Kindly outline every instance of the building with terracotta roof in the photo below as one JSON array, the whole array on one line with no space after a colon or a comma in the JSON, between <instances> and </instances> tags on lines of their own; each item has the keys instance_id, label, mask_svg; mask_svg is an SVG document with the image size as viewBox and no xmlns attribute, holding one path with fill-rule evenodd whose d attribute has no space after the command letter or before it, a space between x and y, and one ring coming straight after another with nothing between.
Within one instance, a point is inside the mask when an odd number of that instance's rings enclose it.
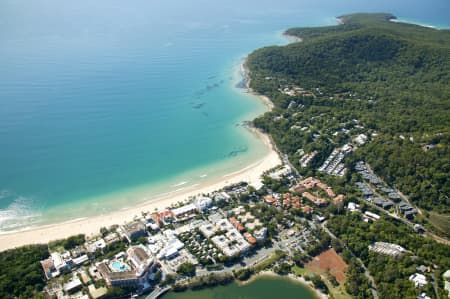
<instances>
[{"instance_id":1,"label":"building with terracotta roof","mask_svg":"<svg viewBox=\"0 0 450 299\"><path fill-rule=\"evenodd\" d=\"M168 210L167 210L160 213L160 217L164 224L169 224L175 221L176 219L175 215L172 211Z\"/></svg>"},{"instance_id":2,"label":"building with terracotta roof","mask_svg":"<svg viewBox=\"0 0 450 299\"><path fill-rule=\"evenodd\" d=\"M247 232L243 234L244 237L247 241L249 243L252 245L256 244L257 242L256 238L251 235L251 234Z\"/></svg>"}]
</instances>

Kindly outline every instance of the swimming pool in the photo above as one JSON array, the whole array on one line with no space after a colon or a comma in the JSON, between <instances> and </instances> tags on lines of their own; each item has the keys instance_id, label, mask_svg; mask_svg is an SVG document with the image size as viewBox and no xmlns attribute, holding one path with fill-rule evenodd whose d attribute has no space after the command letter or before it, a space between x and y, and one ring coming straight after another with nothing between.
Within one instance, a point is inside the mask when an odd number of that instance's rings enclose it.
<instances>
[{"instance_id":1,"label":"swimming pool","mask_svg":"<svg viewBox=\"0 0 450 299\"><path fill-rule=\"evenodd\" d=\"M111 267L114 271L118 272L122 272L131 270L131 267L125 263L119 260L118 260L111 263Z\"/></svg>"}]
</instances>

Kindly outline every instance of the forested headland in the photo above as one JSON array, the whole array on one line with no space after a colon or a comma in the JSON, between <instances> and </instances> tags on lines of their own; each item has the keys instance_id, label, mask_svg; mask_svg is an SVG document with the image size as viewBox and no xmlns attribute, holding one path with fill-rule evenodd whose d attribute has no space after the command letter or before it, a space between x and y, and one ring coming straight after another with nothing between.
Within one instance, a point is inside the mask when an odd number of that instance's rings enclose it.
<instances>
[{"instance_id":1,"label":"forested headland","mask_svg":"<svg viewBox=\"0 0 450 299\"><path fill-rule=\"evenodd\" d=\"M449 235L449 222L446 216L450 211L450 40L450 30L441 30L392 21L395 17L389 14L355 14L340 17L341 25L312 28L292 28L285 33L303 40L284 46L273 46L260 49L250 55L247 62L250 73L252 89L271 98L275 105L275 109L254 121L255 125L270 134L279 147L304 174L312 174L335 147L349 141L356 134L365 133L371 141L359 147L347 161L361 159L369 163L377 174L408 197L416 205L427 213L442 216L438 229L444 234ZM299 148L306 152L318 152L309 166L305 168L299 166ZM348 181L351 177L351 170L344 179Z\"/></svg>"}]
</instances>

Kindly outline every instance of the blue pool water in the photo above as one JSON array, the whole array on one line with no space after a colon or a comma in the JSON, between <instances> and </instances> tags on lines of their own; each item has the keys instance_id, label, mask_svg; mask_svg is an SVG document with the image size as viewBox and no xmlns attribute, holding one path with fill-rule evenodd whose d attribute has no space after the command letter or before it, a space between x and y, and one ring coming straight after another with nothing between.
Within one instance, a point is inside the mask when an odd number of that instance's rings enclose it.
<instances>
[{"instance_id":1,"label":"blue pool water","mask_svg":"<svg viewBox=\"0 0 450 299\"><path fill-rule=\"evenodd\" d=\"M117 272L123 272L131 270L130 266L125 263L124 263L121 261L115 261L111 263L111 267Z\"/></svg>"}]
</instances>

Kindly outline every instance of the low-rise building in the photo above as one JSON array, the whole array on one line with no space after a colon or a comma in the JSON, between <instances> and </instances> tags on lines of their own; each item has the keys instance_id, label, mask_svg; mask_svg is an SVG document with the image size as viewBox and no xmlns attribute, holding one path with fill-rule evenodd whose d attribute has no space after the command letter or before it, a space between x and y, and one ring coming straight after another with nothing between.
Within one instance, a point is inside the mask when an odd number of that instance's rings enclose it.
<instances>
[{"instance_id":1,"label":"low-rise building","mask_svg":"<svg viewBox=\"0 0 450 299\"><path fill-rule=\"evenodd\" d=\"M212 199L208 197L202 197L195 199L193 204L202 212L206 211L210 206L211 208L212 203Z\"/></svg>"},{"instance_id":2,"label":"low-rise building","mask_svg":"<svg viewBox=\"0 0 450 299\"><path fill-rule=\"evenodd\" d=\"M174 215L175 218L179 221L180 221L192 218L197 214L199 209L198 208L196 205L192 204L187 204L189 205L185 205L178 208L172 209L171 211Z\"/></svg>"},{"instance_id":3,"label":"low-rise building","mask_svg":"<svg viewBox=\"0 0 450 299\"><path fill-rule=\"evenodd\" d=\"M409 277L409 280L413 282L416 287L422 287L426 285L427 284L427 280L425 276L425 275L417 273L413 274Z\"/></svg>"},{"instance_id":4,"label":"low-rise building","mask_svg":"<svg viewBox=\"0 0 450 299\"><path fill-rule=\"evenodd\" d=\"M88 286L89 293L92 298L95 299L99 299L104 298L107 292L107 289L104 287L96 288L94 284L92 284Z\"/></svg>"},{"instance_id":5,"label":"low-rise building","mask_svg":"<svg viewBox=\"0 0 450 299\"><path fill-rule=\"evenodd\" d=\"M65 292L69 294L72 293L73 293L81 289L82 287L82 283L79 278L75 278L64 284L63 288Z\"/></svg>"},{"instance_id":6,"label":"low-rise building","mask_svg":"<svg viewBox=\"0 0 450 299\"><path fill-rule=\"evenodd\" d=\"M380 219L381 218L380 215L374 213L369 211L365 211L364 213L364 217L365 216L372 220L376 220L375 221Z\"/></svg>"},{"instance_id":7,"label":"low-rise building","mask_svg":"<svg viewBox=\"0 0 450 299\"><path fill-rule=\"evenodd\" d=\"M369 245L368 249L377 253L388 255L394 257L398 257L404 254L406 251L404 248L399 245L385 242L376 242L372 245Z\"/></svg>"},{"instance_id":8,"label":"low-rise building","mask_svg":"<svg viewBox=\"0 0 450 299\"><path fill-rule=\"evenodd\" d=\"M145 224L139 221L136 221L131 223L124 225L120 228L122 233L123 237L127 239L129 243L139 238L140 237L145 237L146 235L146 229Z\"/></svg>"},{"instance_id":9,"label":"low-rise building","mask_svg":"<svg viewBox=\"0 0 450 299\"><path fill-rule=\"evenodd\" d=\"M266 238L267 234L267 229L266 227L262 227L262 228L253 232L253 234L257 241L262 241Z\"/></svg>"}]
</instances>

